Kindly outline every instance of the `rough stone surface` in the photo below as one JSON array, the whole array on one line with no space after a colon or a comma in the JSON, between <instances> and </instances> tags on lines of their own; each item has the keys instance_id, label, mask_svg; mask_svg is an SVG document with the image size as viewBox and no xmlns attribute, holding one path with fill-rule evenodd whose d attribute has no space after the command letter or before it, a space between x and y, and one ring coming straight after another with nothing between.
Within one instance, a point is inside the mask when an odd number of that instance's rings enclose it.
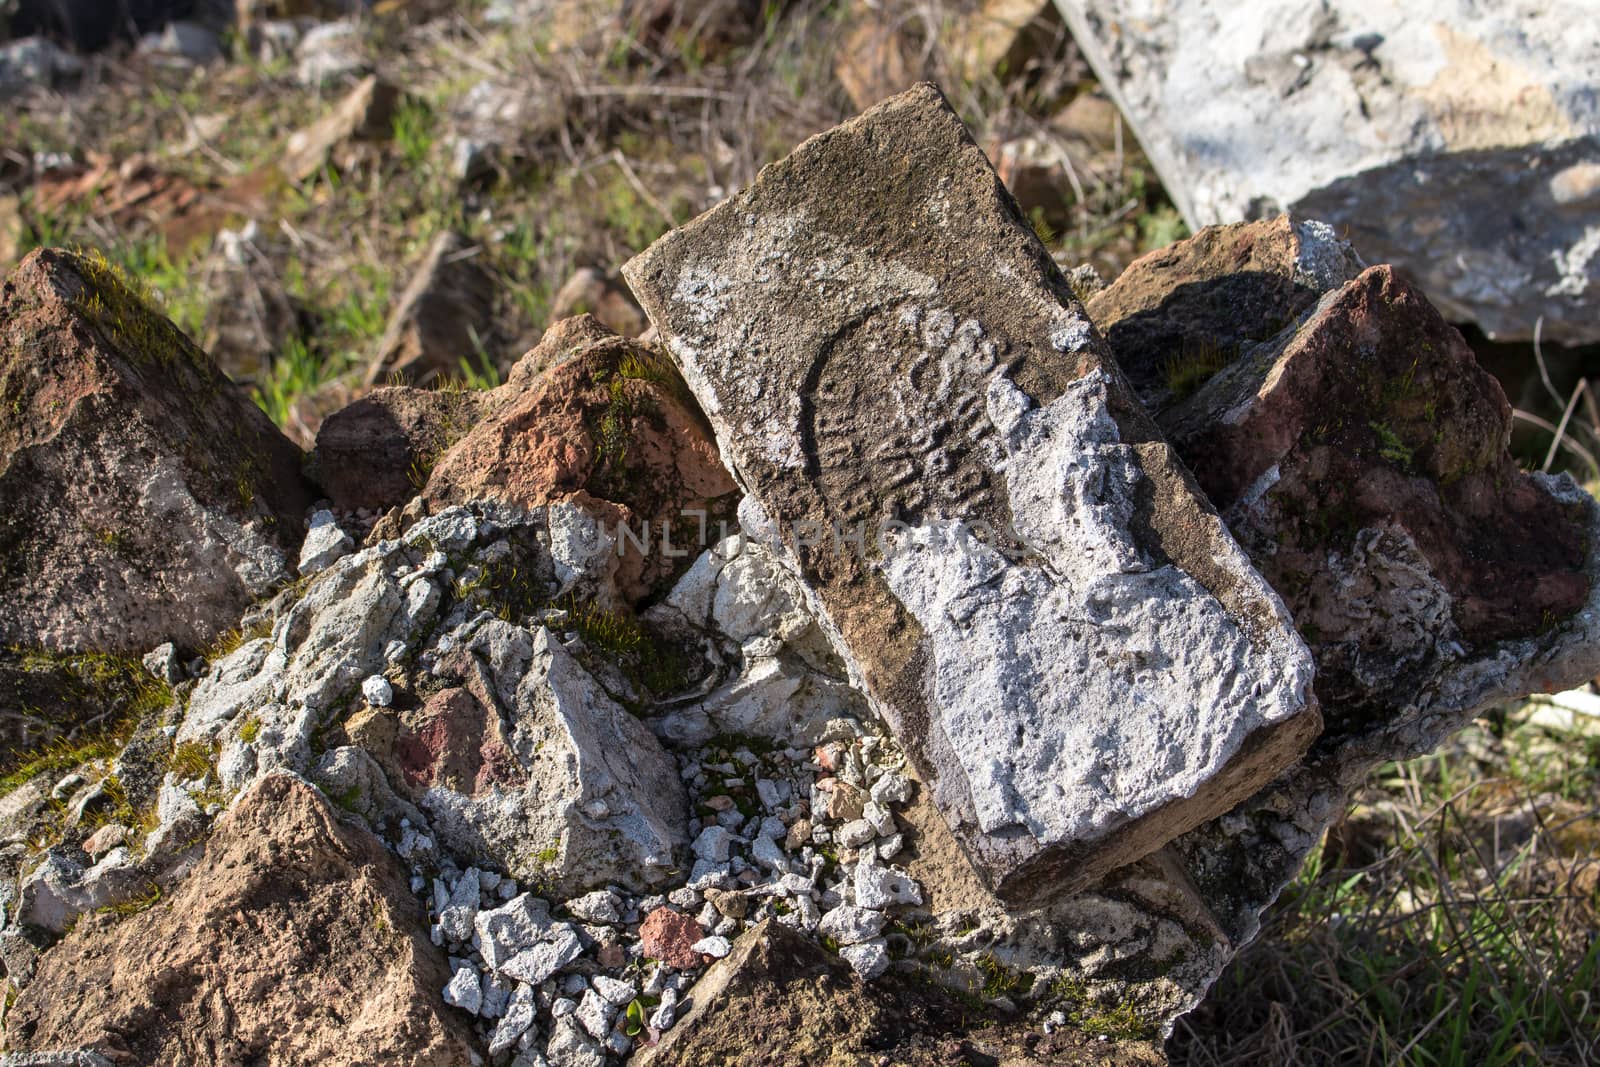
<instances>
[{"instance_id":1,"label":"rough stone surface","mask_svg":"<svg viewBox=\"0 0 1600 1067\"><path fill-rule=\"evenodd\" d=\"M339 526L332 512L320 509L312 515L309 521L305 540L302 546L298 566L301 575L306 576L325 569L340 557L349 553L354 548L354 542Z\"/></svg>"},{"instance_id":2,"label":"rough stone surface","mask_svg":"<svg viewBox=\"0 0 1600 1067\"><path fill-rule=\"evenodd\" d=\"M438 460L421 495L429 508L485 498L524 508L563 502L588 516L584 536L608 558L612 582L628 600L637 600L708 544L705 524L731 515L734 486L718 461L710 433L670 364L650 349L610 333L587 315L555 325L537 347L520 361L496 396L499 407ZM671 540L662 544L664 524L671 525ZM624 539L618 527L627 526L635 540Z\"/></svg>"},{"instance_id":3,"label":"rough stone surface","mask_svg":"<svg viewBox=\"0 0 1600 1067\"><path fill-rule=\"evenodd\" d=\"M1234 227L1207 232L1128 273L1138 289L1118 294L1120 280L1092 303L1122 362L1140 366L1169 345L1228 336L1242 338L1230 362L1186 399L1156 395L1160 421L1261 571L1279 589L1313 651L1326 727L1301 765L1234 810L1185 834L1147 863L1041 917L996 920L1012 932L1002 940L1064 954L1078 979L1142 1009L1164 1027L1201 997L1234 952L1256 934L1262 915L1346 806L1347 794L1377 762L1423 755L1482 709L1534 692L1570 688L1600 671L1597 535L1600 508L1567 479L1522 473L1507 452L1509 410L1496 382L1478 367L1463 340L1415 290L1386 266L1306 283L1316 299L1274 335L1251 341L1249 320L1230 325L1212 286L1246 309L1258 306L1250 294L1283 292L1298 272L1293 257L1237 256L1242 234L1281 242L1291 231L1279 223L1276 232ZM1104 960L1132 956L1163 963L1161 977L1127 983L1107 970ZM949 879L930 882L934 910L948 905ZM1070 949L1050 928L1094 931ZM935 857L928 818L921 818L921 856ZM1183 263L1163 281L1150 263ZM1136 330L1118 332L1118 313L1140 320ZM939 865L918 860L910 873L921 876Z\"/></svg>"},{"instance_id":4,"label":"rough stone surface","mask_svg":"<svg viewBox=\"0 0 1600 1067\"><path fill-rule=\"evenodd\" d=\"M85 916L65 940L41 959L37 974L7 1014L7 1043L17 1051L84 1047L122 1062L289 1063L357 1064L383 1061L457 1066L470 1060L469 1038L438 997L447 977L444 961L421 932L420 915L394 860L370 834L344 826L313 788L285 775L259 782L219 824L199 865L172 895L137 917Z\"/></svg>"},{"instance_id":5,"label":"rough stone surface","mask_svg":"<svg viewBox=\"0 0 1600 1067\"><path fill-rule=\"evenodd\" d=\"M630 1062L637 1067L729 1067L746 1062L780 1067L810 1067L817 1064L862 1067L889 1062L901 1067L931 1067L956 1063L1003 1063L1011 1067L1038 1067L1050 1063L1094 1063L1117 1067L1149 1067L1166 1062L1157 1049L1141 1042L1099 1041L1069 1032L1040 1037L1036 1030L977 1011L938 985L919 978L906 979L890 974L867 986L857 979L848 961L831 955L801 934L768 921L748 931L725 959L714 963L688 993L689 1004L655 1046L641 1049Z\"/></svg>"},{"instance_id":6,"label":"rough stone surface","mask_svg":"<svg viewBox=\"0 0 1600 1067\"><path fill-rule=\"evenodd\" d=\"M686 799L674 765L649 729L615 702L545 628L530 632L495 621L486 623L466 645L455 665L462 674L486 673L493 681L481 689L480 703L497 708L511 726L508 746L515 759L512 788L494 782L474 796L435 786L420 799L441 838L466 856L485 851L519 879L541 878L571 897L609 883L640 888L665 879L686 846Z\"/></svg>"},{"instance_id":7,"label":"rough stone surface","mask_svg":"<svg viewBox=\"0 0 1600 1067\"><path fill-rule=\"evenodd\" d=\"M1163 274L1140 264L1090 303L1123 364L1146 367L1175 346L1236 335L1229 362L1189 397L1156 405L1160 422L1261 572L1280 592L1317 657L1317 691L1328 716L1328 741L1420 711L1436 712L1455 686L1445 679L1477 672L1473 662L1490 657L1504 675L1493 690L1505 696L1586 675L1592 656L1571 645L1567 655L1541 664L1536 678L1506 658L1512 642L1543 638L1521 650L1534 659L1565 645L1556 631L1575 617L1594 594L1587 549L1592 533L1591 509L1558 481L1522 473L1508 450L1511 412L1497 382L1477 364L1465 342L1414 286L1383 265L1355 275L1346 268L1301 287L1303 307L1274 336L1251 339L1226 325L1225 301L1236 301L1241 319L1254 315L1246 291L1282 290L1305 273L1295 260L1244 263L1236 254L1243 233L1271 225L1279 248L1291 227L1277 223L1204 231L1166 256L1187 269ZM1214 307L1215 317L1190 312Z\"/></svg>"},{"instance_id":8,"label":"rough stone surface","mask_svg":"<svg viewBox=\"0 0 1600 1067\"><path fill-rule=\"evenodd\" d=\"M100 650L142 653L169 639L194 649L235 624L246 605L288 577L299 548L309 493L300 476L300 454L253 404L172 324L147 307L103 261L50 249L35 251L9 276L0 299L0 440L0 544L0 643L64 650Z\"/></svg>"},{"instance_id":9,"label":"rough stone surface","mask_svg":"<svg viewBox=\"0 0 1600 1067\"><path fill-rule=\"evenodd\" d=\"M1346 243L1339 241L1324 223L1278 215L1272 220L1208 227L1188 239L1148 253L1085 302L1089 317L1105 337L1119 365L1148 409L1157 416L1250 346L1277 335L1311 309L1324 293L1355 277L1364 266Z\"/></svg>"},{"instance_id":10,"label":"rough stone surface","mask_svg":"<svg viewBox=\"0 0 1600 1067\"><path fill-rule=\"evenodd\" d=\"M1448 316L1477 322L1492 338L1528 338L1542 315L1544 339L1572 343L1600 341L1600 229L1594 213L1600 186L1586 169L1600 158L1600 112L1593 101L1593 72L1600 60L1596 35L1572 31L1593 16L1585 0L1522 1L1466 7L1446 1L1380 7L1348 0L1287 11L1277 4L1179 0L1151 18L1146 6L1121 0L1057 0L1087 59L1118 101L1191 228L1290 210L1347 229L1364 257L1408 268Z\"/></svg>"},{"instance_id":11,"label":"rough stone surface","mask_svg":"<svg viewBox=\"0 0 1600 1067\"><path fill-rule=\"evenodd\" d=\"M313 459L314 473L334 506L347 511L361 508L383 510L404 504L424 484L434 462L475 423L488 398L476 390L436 390L397 386L381 387L327 417L318 431Z\"/></svg>"},{"instance_id":12,"label":"rough stone surface","mask_svg":"<svg viewBox=\"0 0 1600 1067\"><path fill-rule=\"evenodd\" d=\"M714 425L724 459L748 492L742 523L778 543L818 602L852 674L905 745L977 870L1014 900L1077 889L1245 798L1297 758L1320 724L1310 692L1311 660L1281 607L1164 445L1038 242L937 90L923 86L805 144L743 193L658 243L623 269ZM863 526L872 546L855 551L841 536Z\"/></svg>"},{"instance_id":13,"label":"rough stone surface","mask_svg":"<svg viewBox=\"0 0 1600 1067\"><path fill-rule=\"evenodd\" d=\"M659 960L676 969L689 969L699 966L703 961L703 956L694 950L694 946L703 936L703 930L693 918L668 908L662 907L650 912L645 918L640 931L642 952L648 958Z\"/></svg>"},{"instance_id":14,"label":"rough stone surface","mask_svg":"<svg viewBox=\"0 0 1600 1067\"><path fill-rule=\"evenodd\" d=\"M476 262L466 238L448 231L436 238L391 312L386 329L368 366L365 382L372 386L397 375L419 386L460 373L461 363L474 357L473 329L480 329L492 314L494 279Z\"/></svg>"}]
</instances>

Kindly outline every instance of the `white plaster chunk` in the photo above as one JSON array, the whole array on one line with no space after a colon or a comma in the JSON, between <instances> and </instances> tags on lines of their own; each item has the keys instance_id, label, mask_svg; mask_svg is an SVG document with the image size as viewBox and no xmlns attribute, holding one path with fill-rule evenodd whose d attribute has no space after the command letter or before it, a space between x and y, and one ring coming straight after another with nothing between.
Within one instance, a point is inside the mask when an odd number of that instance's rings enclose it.
<instances>
[{"instance_id":1,"label":"white plaster chunk","mask_svg":"<svg viewBox=\"0 0 1600 1067\"><path fill-rule=\"evenodd\" d=\"M1006 437L1009 499L1017 531L1044 556L1049 569L1012 565L995 548L931 525L911 532L882 568L891 589L923 626L934 649L933 690L943 727L967 775L979 823L986 833L1020 826L1043 844L1099 839L1120 825L1191 795L1223 769L1249 734L1301 712L1312 680L1309 656L1297 638L1276 633L1264 649L1210 592L1176 566L1153 566L1129 530L1140 473L1106 409L1106 380L1098 370L1079 380L1043 409L1021 411L1008 398L1017 387L998 375L990 386L990 409Z\"/></svg>"}]
</instances>

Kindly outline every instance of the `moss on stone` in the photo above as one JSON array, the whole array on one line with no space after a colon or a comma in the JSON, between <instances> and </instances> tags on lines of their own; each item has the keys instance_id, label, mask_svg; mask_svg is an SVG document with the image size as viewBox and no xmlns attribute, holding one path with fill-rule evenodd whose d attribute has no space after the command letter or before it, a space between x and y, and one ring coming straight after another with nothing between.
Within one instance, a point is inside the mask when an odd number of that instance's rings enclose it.
<instances>
[{"instance_id":1,"label":"moss on stone","mask_svg":"<svg viewBox=\"0 0 1600 1067\"><path fill-rule=\"evenodd\" d=\"M11 767L0 780L0 796L10 792L43 773L64 773L81 764L114 755L143 719L162 712L175 699L170 686L152 676L136 659L100 653L55 653L33 648L12 647L0 651L0 706L25 721L33 722L44 737L26 750L0 754L0 767Z\"/></svg>"}]
</instances>

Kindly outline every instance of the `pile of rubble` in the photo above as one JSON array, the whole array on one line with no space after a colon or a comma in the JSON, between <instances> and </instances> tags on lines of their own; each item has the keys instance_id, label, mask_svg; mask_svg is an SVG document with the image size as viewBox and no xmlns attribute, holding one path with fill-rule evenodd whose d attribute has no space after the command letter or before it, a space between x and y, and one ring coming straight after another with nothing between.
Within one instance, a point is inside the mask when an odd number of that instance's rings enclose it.
<instances>
[{"instance_id":1,"label":"pile of rubble","mask_svg":"<svg viewBox=\"0 0 1600 1067\"><path fill-rule=\"evenodd\" d=\"M1367 268L1322 225L1286 219L1205 232L1076 297L938 90L924 85L808 142L739 195L658 243L625 269L669 356L579 318L557 325L498 390L466 402L395 386L328 420L316 458L324 501L293 464L221 478L205 442L259 431L228 382L106 269L67 253L36 253L6 286L1 384L0 482L26 522L0 524L10 642L81 656L115 633L160 676L150 707L114 752L26 782L0 801L7 883L0 954L18 996L6 1019L7 1048L155 1059L204 1053L354 1063L366 1034L408 1060L578 1067L738 1059L773 1035L731 1032L716 1008L790 988L819 1014L802 1025L908 1064L1037 1049L1105 1038L1131 1063L1205 993L1374 761L1422 752L1487 704L1600 674L1597 506L1567 479L1522 474L1506 454L1506 401L1431 305L1386 267ZM294 949L273 965L248 931L259 908ZM33 545L36 529L77 529L75 557ZM186 929L214 931L216 965L201 967ZM165 981L191 1010L161 1016L150 991ZM287 992L247 1005L250 975ZM66 469L91 471L80 492L56 492ZM170 513L196 543L160 541ZM108 631L106 614L133 599L140 610ZM915 1000L914 1033L894 1028Z\"/></svg>"}]
</instances>

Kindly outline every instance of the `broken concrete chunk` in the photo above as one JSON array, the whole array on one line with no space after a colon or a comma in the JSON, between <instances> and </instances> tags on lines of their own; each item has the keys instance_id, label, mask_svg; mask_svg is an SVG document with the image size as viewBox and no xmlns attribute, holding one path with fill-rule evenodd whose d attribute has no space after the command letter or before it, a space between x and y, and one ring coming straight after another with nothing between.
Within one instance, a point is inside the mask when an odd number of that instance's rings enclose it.
<instances>
[{"instance_id":1,"label":"broken concrete chunk","mask_svg":"<svg viewBox=\"0 0 1600 1067\"><path fill-rule=\"evenodd\" d=\"M1594 108L1595 35L1575 30L1594 18L1589 0L1514 0L1464 7L1449 0L1377 5L1353 0L1294 6L1248 0L1173 0L1158 9L1133 0L1056 0L1086 59L1120 106L1191 228L1291 212L1325 220L1349 235L1366 258L1407 268L1453 321L1475 321L1494 339L1528 339L1541 318L1543 339L1575 344L1600 341L1600 231L1594 223L1600 110Z\"/></svg>"},{"instance_id":2,"label":"broken concrete chunk","mask_svg":"<svg viewBox=\"0 0 1600 1067\"><path fill-rule=\"evenodd\" d=\"M598 886L621 885L640 889L667 879L687 847L687 800L673 760L643 723L614 702L546 628L530 632L498 621L485 624L463 650L459 669L470 677L489 676L489 685L474 683L484 707L500 705L510 725L510 754L480 790L468 795L436 784L420 800L443 843L462 854L486 853L519 880L545 882L570 898Z\"/></svg>"},{"instance_id":3,"label":"broken concrete chunk","mask_svg":"<svg viewBox=\"0 0 1600 1067\"><path fill-rule=\"evenodd\" d=\"M1320 725L1310 692L1311 660L1277 599L1254 571L1150 423L1036 238L937 89L923 85L804 145L737 197L663 239L623 269L714 425L725 461L749 493L741 521L781 546L820 608L852 673L899 736L975 868L1013 901L1077 889L1241 800L1297 759Z\"/></svg>"}]
</instances>

